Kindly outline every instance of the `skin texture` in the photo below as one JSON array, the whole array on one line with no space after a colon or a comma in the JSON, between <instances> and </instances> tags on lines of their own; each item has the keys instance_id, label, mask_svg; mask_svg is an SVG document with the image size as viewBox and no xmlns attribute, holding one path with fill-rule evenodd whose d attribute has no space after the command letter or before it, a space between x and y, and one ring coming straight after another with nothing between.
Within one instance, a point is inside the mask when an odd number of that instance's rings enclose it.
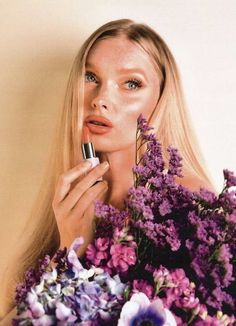
<instances>
[{"instance_id":1,"label":"skin texture","mask_svg":"<svg viewBox=\"0 0 236 326\"><path fill-rule=\"evenodd\" d=\"M108 183L108 190L104 201L109 203L119 208L123 208L123 198L127 193L128 189L133 183L132 168L135 163L135 140L138 116L142 113L147 119L154 109L158 101L159 97L160 81L148 54L137 45L128 40L124 37L117 37L98 41L89 52L86 63L85 84L84 111L84 118L92 114L104 116L112 122L113 127L109 133L101 135L90 133L90 138L94 145L96 151L102 161L106 160L110 163L110 168L103 177ZM130 80L137 79L141 81L141 85L136 83ZM132 71L121 71L121 69L131 69L135 69ZM140 68L144 72L139 72Z\"/></svg>"}]
</instances>

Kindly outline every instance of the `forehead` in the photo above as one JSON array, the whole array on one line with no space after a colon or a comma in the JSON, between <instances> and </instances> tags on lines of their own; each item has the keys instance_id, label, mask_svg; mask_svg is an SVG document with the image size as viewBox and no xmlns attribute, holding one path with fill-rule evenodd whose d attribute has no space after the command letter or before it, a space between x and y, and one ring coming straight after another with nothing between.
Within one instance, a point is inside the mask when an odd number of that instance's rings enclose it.
<instances>
[{"instance_id":1,"label":"forehead","mask_svg":"<svg viewBox=\"0 0 236 326\"><path fill-rule=\"evenodd\" d=\"M131 68L136 67L142 68L146 70L145 68L154 70L154 67L150 58L148 54L138 45L124 37L114 37L106 39L99 40L94 44L90 50L86 59L86 65L97 66L105 66L111 64L118 68Z\"/></svg>"}]
</instances>

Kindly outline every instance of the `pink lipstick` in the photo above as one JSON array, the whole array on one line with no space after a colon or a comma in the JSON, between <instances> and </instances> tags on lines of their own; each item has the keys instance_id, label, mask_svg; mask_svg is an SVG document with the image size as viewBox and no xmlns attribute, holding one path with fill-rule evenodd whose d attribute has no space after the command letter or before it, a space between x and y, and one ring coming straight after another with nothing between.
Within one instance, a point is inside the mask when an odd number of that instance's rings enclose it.
<instances>
[{"instance_id":1,"label":"pink lipstick","mask_svg":"<svg viewBox=\"0 0 236 326\"><path fill-rule=\"evenodd\" d=\"M92 163L92 167L94 167L100 163L99 158L95 156L95 152L94 147L91 141L90 140L89 129L85 124L83 127L82 147L82 151L84 159L89 161ZM96 181L101 181L104 179L101 177Z\"/></svg>"}]
</instances>

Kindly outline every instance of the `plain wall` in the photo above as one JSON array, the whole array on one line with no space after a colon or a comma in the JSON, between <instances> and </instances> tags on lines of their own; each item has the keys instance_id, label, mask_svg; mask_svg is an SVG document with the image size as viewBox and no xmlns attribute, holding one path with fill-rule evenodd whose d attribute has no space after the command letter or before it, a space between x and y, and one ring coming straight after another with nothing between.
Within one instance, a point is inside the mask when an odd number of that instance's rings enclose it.
<instances>
[{"instance_id":1,"label":"plain wall","mask_svg":"<svg viewBox=\"0 0 236 326\"><path fill-rule=\"evenodd\" d=\"M59 0L55 1L43 0L28 0L12 1L0 1L0 42L1 46L0 57L1 66L0 83L1 96L0 101L0 220L0 250L1 274L20 240L20 235L39 187L46 162L56 117L62 105L66 84L73 59L83 41L99 26L111 20L123 18L130 18L136 21L149 24L164 38L175 58L181 74L184 88L184 92L197 135L210 172L218 190L222 188L223 180L222 168L236 169L236 91L236 2L228 0L184 0L148 0L98 0Z\"/></svg>"}]
</instances>

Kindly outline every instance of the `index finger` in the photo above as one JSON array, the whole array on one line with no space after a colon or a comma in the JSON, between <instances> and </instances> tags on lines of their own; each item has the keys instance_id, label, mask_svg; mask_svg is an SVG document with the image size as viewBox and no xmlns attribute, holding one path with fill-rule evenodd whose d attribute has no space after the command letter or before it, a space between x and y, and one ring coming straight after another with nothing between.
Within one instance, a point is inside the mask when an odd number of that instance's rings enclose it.
<instances>
[{"instance_id":1,"label":"index finger","mask_svg":"<svg viewBox=\"0 0 236 326\"><path fill-rule=\"evenodd\" d=\"M92 166L91 162L90 162L86 160L81 162L76 166L65 173L62 174L59 178L56 188L53 202L57 204L58 203L62 201L68 193L71 187L72 182L82 175L86 172L89 171Z\"/></svg>"}]
</instances>

